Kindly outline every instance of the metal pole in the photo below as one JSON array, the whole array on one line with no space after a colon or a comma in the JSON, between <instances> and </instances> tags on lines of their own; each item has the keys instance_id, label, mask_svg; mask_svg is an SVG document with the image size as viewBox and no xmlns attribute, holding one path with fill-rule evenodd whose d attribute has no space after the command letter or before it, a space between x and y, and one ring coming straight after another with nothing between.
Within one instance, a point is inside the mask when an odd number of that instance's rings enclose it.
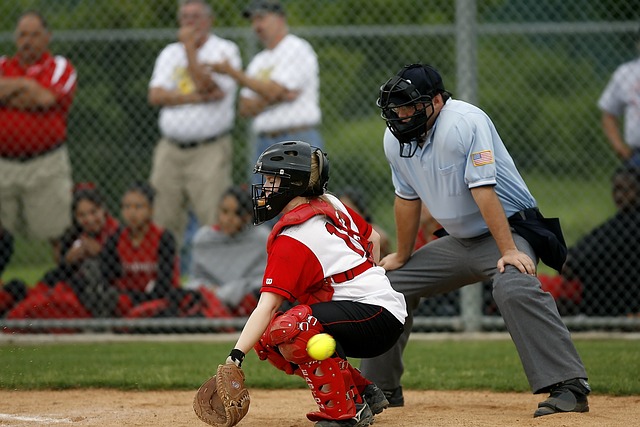
<instances>
[{"instance_id":1,"label":"metal pole","mask_svg":"<svg viewBox=\"0 0 640 427\"><path fill-rule=\"evenodd\" d=\"M457 81L455 97L474 104L478 101L477 90L477 7L476 0L456 0L456 20L455 24ZM463 287L460 293L461 315L464 331L469 332L476 332L482 330L482 284L478 284Z\"/></svg>"},{"instance_id":2,"label":"metal pole","mask_svg":"<svg viewBox=\"0 0 640 427\"><path fill-rule=\"evenodd\" d=\"M457 81L455 97L464 100L473 104L477 103L478 98L477 93L477 34L478 30L477 17L477 7L476 0L456 0L456 20L455 24L456 50L456 60L457 68L456 75Z\"/></svg>"}]
</instances>

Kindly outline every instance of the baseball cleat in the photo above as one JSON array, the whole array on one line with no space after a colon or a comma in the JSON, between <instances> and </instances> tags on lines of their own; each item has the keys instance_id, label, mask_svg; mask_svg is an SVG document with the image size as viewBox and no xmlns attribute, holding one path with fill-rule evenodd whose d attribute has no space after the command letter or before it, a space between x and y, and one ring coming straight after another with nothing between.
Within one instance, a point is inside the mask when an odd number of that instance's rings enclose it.
<instances>
[{"instance_id":1,"label":"baseball cleat","mask_svg":"<svg viewBox=\"0 0 640 427\"><path fill-rule=\"evenodd\" d=\"M533 417L538 417L557 413L572 412L589 412L589 407L587 397L591 390L587 382L583 379L576 378L557 384L552 387L549 397L544 401L538 404L538 408L535 412Z\"/></svg>"},{"instance_id":2,"label":"baseball cleat","mask_svg":"<svg viewBox=\"0 0 640 427\"><path fill-rule=\"evenodd\" d=\"M315 427L366 427L374 423L374 419L373 414L366 402L361 404L356 404L356 416L352 418L344 420L321 420L315 423Z\"/></svg>"},{"instance_id":3,"label":"baseball cleat","mask_svg":"<svg viewBox=\"0 0 640 427\"><path fill-rule=\"evenodd\" d=\"M370 408L374 415L380 413L389 406L389 402L386 397L384 393L376 384L370 384L365 387L362 396Z\"/></svg>"}]
</instances>

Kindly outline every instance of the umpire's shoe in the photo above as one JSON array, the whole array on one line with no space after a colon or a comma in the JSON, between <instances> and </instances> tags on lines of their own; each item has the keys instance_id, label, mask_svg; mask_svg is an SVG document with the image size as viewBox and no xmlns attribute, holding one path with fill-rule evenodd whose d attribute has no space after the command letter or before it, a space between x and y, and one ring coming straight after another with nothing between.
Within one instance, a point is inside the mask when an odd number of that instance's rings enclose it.
<instances>
[{"instance_id":1,"label":"umpire's shoe","mask_svg":"<svg viewBox=\"0 0 640 427\"><path fill-rule=\"evenodd\" d=\"M389 403L389 407L404 407L404 399L403 395L402 386L395 387L397 388L387 390L383 390L385 396Z\"/></svg>"},{"instance_id":2,"label":"umpire's shoe","mask_svg":"<svg viewBox=\"0 0 640 427\"><path fill-rule=\"evenodd\" d=\"M551 386L550 391L550 396L544 401L538 404L538 409L534 412L534 417L538 417L557 413L570 412L588 412L589 408L587 396L591 391L590 387L586 380L581 378L574 378Z\"/></svg>"}]
</instances>

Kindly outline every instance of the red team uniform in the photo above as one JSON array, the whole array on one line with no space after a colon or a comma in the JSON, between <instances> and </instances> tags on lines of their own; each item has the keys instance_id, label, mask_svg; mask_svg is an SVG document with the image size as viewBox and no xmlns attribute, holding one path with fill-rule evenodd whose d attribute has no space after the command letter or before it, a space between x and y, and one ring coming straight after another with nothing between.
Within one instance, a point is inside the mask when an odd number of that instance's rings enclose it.
<instances>
[{"instance_id":1,"label":"red team uniform","mask_svg":"<svg viewBox=\"0 0 640 427\"><path fill-rule=\"evenodd\" d=\"M84 283L79 269L81 263L71 264L64 262L66 254L85 232L72 231L64 235L61 242L61 257L62 261L58 267L47 273L43 279L32 288L28 289L26 296L11 309L5 316L9 319L24 319L28 318L53 319L88 318L92 317L89 308L84 306L78 296L82 291ZM98 235L91 236L103 245L108 238L119 230L119 221L107 214L104 226Z\"/></svg>"},{"instance_id":2,"label":"red team uniform","mask_svg":"<svg viewBox=\"0 0 640 427\"><path fill-rule=\"evenodd\" d=\"M73 97L76 86L76 72L69 60L61 56L53 56L46 51L37 63L26 68L21 66L17 57L9 58L0 56L0 76L5 77L29 77L54 93L57 99L57 108L48 109L34 114L34 111L8 108L0 108L0 123L11 123L11 126L0 126L0 156L6 158L29 158L38 156L59 147L65 141L67 132L66 119Z\"/></svg>"},{"instance_id":3,"label":"red team uniform","mask_svg":"<svg viewBox=\"0 0 640 427\"><path fill-rule=\"evenodd\" d=\"M347 357L367 358L379 355L391 348L401 334L407 313L404 297L392 288L382 267L376 266L374 259L379 250L380 237L362 217L347 207L336 197L325 192L329 176L328 158L322 151L302 141L287 141L271 145L259 158L254 172L263 175L262 183L253 185L254 224L260 224L282 214L272 230L267 243L267 262L257 307L252 313L226 363L233 363L240 366L246 352L253 347L261 360L266 360L284 372L301 376L309 387L319 410L307 414L308 419L316 422L316 427L340 426L363 427L373 422L374 415L383 411L389 404L382 390L351 365ZM326 332L336 340L335 352L324 360L314 359L306 350L309 339ZM299 304L283 313L278 311L280 304L286 301ZM262 336L256 341L257 332Z\"/></svg>"},{"instance_id":4,"label":"red team uniform","mask_svg":"<svg viewBox=\"0 0 640 427\"><path fill-rule=\"evenodd\" d=\"M102 265L103 275L108 282L117 288L120 295L118 301L117 314L126 317L147 317L159 314L170 306L172 290L180 287L179 267L174 238L170 233L156 225L151 223L143 241L137 246L132 242L129 229L125 228L118 234L109 239L102 253Z\"/></svg>"}]
</instances>

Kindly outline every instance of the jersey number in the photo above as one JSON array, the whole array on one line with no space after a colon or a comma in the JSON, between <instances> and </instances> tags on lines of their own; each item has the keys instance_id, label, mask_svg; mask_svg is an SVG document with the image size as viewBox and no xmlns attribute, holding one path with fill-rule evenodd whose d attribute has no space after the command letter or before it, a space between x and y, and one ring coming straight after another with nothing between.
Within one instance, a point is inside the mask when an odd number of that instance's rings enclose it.
<instances>
[{"instance_id":1,"label":"jersey number","mask_svg":"<svg viewBox=\"0 0 640 427\"><path fill-rule=\"evenodd\" d=\"M340 218L342 225L344 225L344 228L337 228L334 224L330 222L326 222L325 225L326 228L329 233L338 237L342 239L349 248L363 257L367 257L367 254L360 243L360 237L353 232L354 231L347 227L345 223L344 224L344 219ZM359 242L357 246L355 242Z\"/></svg>"}]
</instances>

